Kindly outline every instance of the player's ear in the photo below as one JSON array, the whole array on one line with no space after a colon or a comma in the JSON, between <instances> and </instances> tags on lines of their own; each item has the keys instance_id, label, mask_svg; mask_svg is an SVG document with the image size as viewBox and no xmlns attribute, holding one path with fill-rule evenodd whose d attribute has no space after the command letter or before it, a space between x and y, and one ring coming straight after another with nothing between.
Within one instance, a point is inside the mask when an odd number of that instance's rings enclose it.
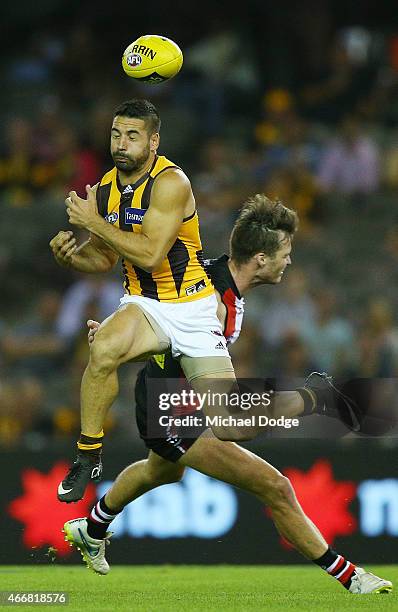
<instances>
[{"instance_id":1,"label":"player's ear","mask_svg":"<svg viewBox=\"0 0 398 612\"><path fill-rule=\"evenodd\" d=\"M263 253L258 253L253 256L256 261L256 262L259 267L263 267L266 265L268 257Z\"/></svg>"},{"instance_id":2,"label":"player's ear","mask_svg":"<svg viewBox=\"0 0 398 612\"><path fill-rule=\"evenodd\" d=\"M160 141L160 137L159 133L155 133L151 135L150 140L150 148L151 152L156 152L159 146Z\"/></svg>"}]
</instances>

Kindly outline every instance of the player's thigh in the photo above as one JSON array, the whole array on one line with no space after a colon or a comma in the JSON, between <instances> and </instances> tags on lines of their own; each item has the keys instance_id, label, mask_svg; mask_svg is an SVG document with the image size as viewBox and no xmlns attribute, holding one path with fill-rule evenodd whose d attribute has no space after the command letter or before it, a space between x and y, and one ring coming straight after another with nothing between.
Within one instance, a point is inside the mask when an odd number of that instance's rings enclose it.
<instances>
[{"instance_id":1,"label":"player's thigh","mask_svg":"<svg viewBox=\"0 0 398 612\"><path fill-rule=\"evenodd\" d=\"M121 307L106 319L102 322L91 346L91 352L95 354L97 352L110 354L124 362L133 359L145 358L149 355L161 352L161 345L157 336L149 322L140 308L132 304L128 304Z\"/></svg>"},{"instance_id":2,"label":"player's thigh","mask_svg":"<svg viewBox=\"0 0 398 612\"><path fill-rule=\"evenodd\" d=\"M232 367L228 367L228 361L225 361L225 369L202 374L192 379L190 383L195 393L203 399L202 409L205 416L212 420L211 428L216 437L223 441L232 441L239 442L251 440L258 436L262 431L257 422L250 419L246 423L247 417L253 414L252 408L250 414L241 407L240 389ZM215 358L205 358L211 360Z\"/></svg>"},{"instance_id":3,"label":"player's thigh","mask_svg":"<svg viewBox=\"0 0 398 612\"><path fill-rule=\"evenodd\" d=\"M179 463L196 470L207 475L258 495L263 495L268 486L271 490L283 476L277 469L250 451L233 442L217 440L208 429L189 449L180 459Z\"/></svg>"},{"instance_id":4,"label":"player's thigh","mask_svg":"<svg viewBox=\"0 0 398 612\"><path fill-rule=\"evenodd\" d=\"M186 376L196 394L200 394L204 397L206 401L203 409L206 415L213 416L220 414L228 414L228 398L233 391L238 392L237 382L230 357L209 357L191 358L183 357L180 362Z\"/></svg>"},{"instance_id":5,"label":"player's thigh","mask_svg":"<svg viewBox=\"0 0 398 612\"><path fill-rule=\"evenodd\" d=\"M169 461L158 455L154 451L150 450L147 461L147 468L150 476L155 480L170 482L174 482L181 479L185 470L185 466L180 463L176 463Z\"/></svg>"},{"instance_id":6,"label":"player's thigh","mask_svg":"<svg viewBox=\"0 0 398 612\"><path fill-rule=\"evenodd\" d=\"M180 358L180 364L187 379L193 387L198 389L204 385L207 379L231 380L235 380L235 375L233 365L229 355L217 356L210 356L194 357L183 354Z\"/></svg>"}]
</instances>

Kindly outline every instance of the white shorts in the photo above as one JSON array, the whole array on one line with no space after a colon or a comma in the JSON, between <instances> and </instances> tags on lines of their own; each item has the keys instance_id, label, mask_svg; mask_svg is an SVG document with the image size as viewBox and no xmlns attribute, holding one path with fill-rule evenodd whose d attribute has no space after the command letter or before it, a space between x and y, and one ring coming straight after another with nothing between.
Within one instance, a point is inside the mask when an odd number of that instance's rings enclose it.
<instances>
[{"instance_id":1,"label":"white shorts","mask_svg":"<svg viewBox=\"0 0 398 612\"><path fill-rule=\"evenodd\" d=\"M120 300L120 305L135 304L152 317L169 339L173 357L179 357L183 355L189 357L230 357L227 349L220 322L217 316L217 300L214 294L191 302L177 303L166 303L142 296L131 296L126 294Z\"/></svg>"}]
</instances>

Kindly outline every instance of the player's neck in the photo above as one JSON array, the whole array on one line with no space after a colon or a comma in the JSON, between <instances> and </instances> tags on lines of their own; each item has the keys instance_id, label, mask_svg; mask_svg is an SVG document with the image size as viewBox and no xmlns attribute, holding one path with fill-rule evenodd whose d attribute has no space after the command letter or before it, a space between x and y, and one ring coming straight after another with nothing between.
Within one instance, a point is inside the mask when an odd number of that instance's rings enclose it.
<instances>
[{"instance_id":1,"label":"player's neck","mask_svg":"<svg viewBox=\"0 0 398 612\"><path fill-rule=\"evenodd\" d=\"M124 186L131 184L133 184L139 180L143 175L150 171L154 161L155 153L151 153L146 163L139 169L131 173L126 173L120 170L117 170L117 174L121 185Z\"/></svg>"},{"instance_id":2,"label":"player's neck","mask_svg":"<svg viewBox=\"0 0 398 612\"><path fill-rule=\"evenodd\" d=\"M238 267L235 262L230 258L227 264L240 295L243 295L253 287L251 280L252 280L252 276L245 266Z\"/></svg>"}]
</instances>

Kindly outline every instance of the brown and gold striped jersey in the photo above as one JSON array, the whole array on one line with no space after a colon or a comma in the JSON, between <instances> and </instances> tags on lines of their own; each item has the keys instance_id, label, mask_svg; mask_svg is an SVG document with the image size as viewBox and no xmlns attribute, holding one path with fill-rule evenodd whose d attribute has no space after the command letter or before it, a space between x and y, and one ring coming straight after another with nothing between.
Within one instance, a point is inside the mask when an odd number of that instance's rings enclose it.
<instances>
[{"instance_id":1,"label":"brown and gold striped jersey","mask_svg":"<svg viewBox=\"0 0 398 612\"><path fill-rule=\"evenodd\" d=\"M131 295L140 295L164 302L181 302L192 301L212 294L214 290L212 283L204 268L197 210L192 215L184 219L176 240L157 271L149 273L123 258L122 262L125 291ZM135 183L122 186L119 181L116 166L104 175L97 191L97 205L99 214L109 222L124 231L140 232L143 218L150 205L151 188L156 177L165 170L177 166L163 156L156 156L152 168Z\"/></svg>"}]
</instances>

